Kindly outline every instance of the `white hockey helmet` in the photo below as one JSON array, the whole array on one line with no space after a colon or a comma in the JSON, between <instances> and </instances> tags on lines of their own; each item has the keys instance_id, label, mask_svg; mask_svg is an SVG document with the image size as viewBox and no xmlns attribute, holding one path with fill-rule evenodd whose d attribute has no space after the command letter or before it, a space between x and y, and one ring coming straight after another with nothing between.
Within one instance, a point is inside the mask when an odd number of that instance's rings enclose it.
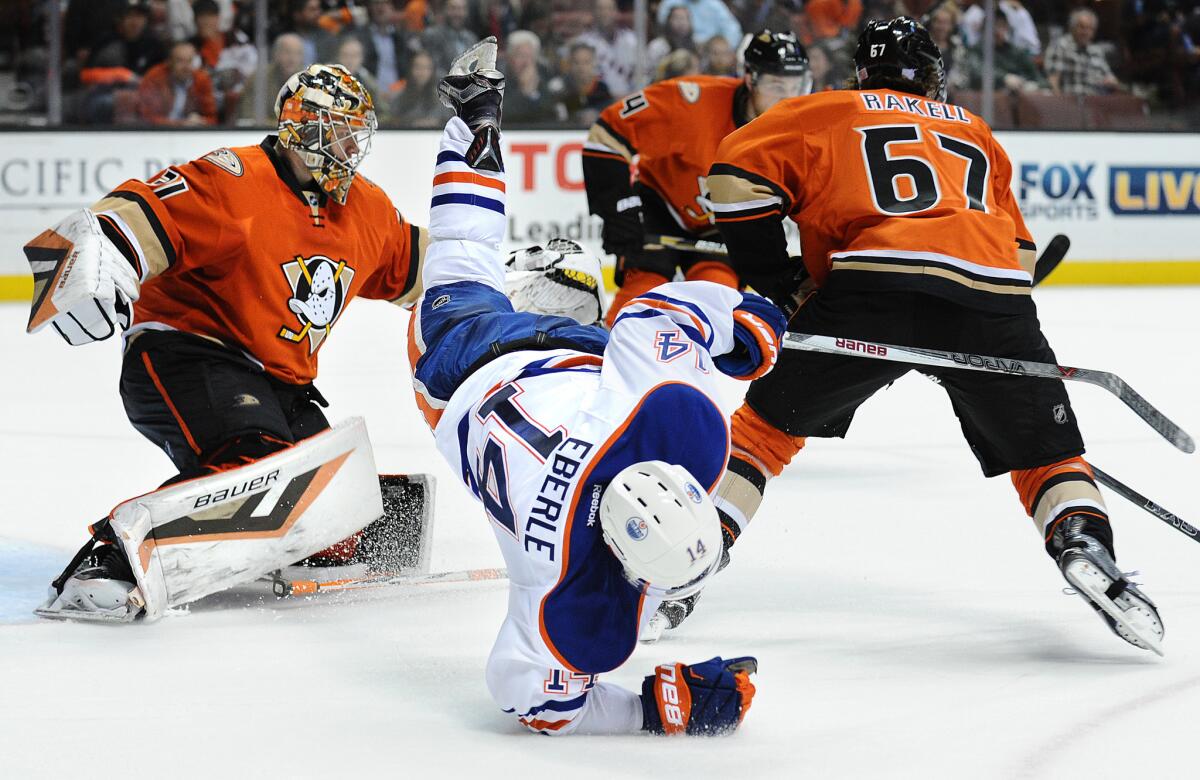
<instances>
[{"instance_id":1,"label":"white hockey helmet","mask_svg":"<svg viewBox=\"0 0 1200 780\"><path fill-rule=\"evenodd\" d=\"M558 238L549 240L545 247L536 245L510 253L506 265L505 291L517 311L568 317L586 325L597 324L602 318L605 306L600 261L574 241Z\"/></svg>"},{"instance_id":2,"label":"white hockey helmet","mask_svg":"<svg viewBox=\"0 0 1200 780\"><path fill-rule=\"evenodd\" d=\"M645 588L648 595L663 598L684 598L699 591L709 576L717 571L721 559L722 537L717 511L710 497L685 468L660 461L644 461L625 468L617 474L602 495L599 512L604 540L624 567L627 578L634 584Z\"/></svg>"}]
</instances>

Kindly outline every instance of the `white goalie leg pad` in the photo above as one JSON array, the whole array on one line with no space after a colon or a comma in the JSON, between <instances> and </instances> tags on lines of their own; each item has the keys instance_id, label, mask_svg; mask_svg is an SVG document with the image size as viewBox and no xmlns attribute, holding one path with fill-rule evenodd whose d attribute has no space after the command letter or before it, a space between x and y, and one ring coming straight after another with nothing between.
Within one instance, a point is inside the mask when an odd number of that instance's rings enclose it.
<instances>
[{"instance_id":1,"label":"white goalie leg pad","mask_svg":"<svg viewBox=\"0 0 1200 780\"><path fill-rule=\"evenodd\" d=\"M138 586L131 599L141 601L145 619L155 620L167 610L253 579L304 558L350 536L384 514L375 462L363 419L355 417L290 448L234 470L173 485L123 503L111 515L111 525L130 562Z\"/></svg>"}]
</instances>

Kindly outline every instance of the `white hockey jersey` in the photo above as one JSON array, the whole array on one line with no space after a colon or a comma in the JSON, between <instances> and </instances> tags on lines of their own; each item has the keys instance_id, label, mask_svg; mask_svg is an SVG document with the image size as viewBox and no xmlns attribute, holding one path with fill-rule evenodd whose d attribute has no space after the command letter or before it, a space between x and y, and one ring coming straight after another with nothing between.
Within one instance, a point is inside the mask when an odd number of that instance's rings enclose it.
<instances>
[{"instance_id":1,"label":"white hockey jersey","mask_svg":"<svg viewBox=\"0 0 1200 780\"><path fill-rule=\"evenodd\" d=\"M430 244L424 268L425 297L415 315L410 346L418 394L434 429L437 447L482 504L502 550L511 580L508 613L487 663L487 683L497 703L531 729L548 734L633 732L643 725L639 694L596 679L621 665L634 650L640 629L659 605L629 581L602 538L598 512L602 491L616 473L634 462L656 459L683 466L711 492L725 469L729 444L728 422L716 402L715 358L735 347L734 310L745 302L741 292L701 281L664 285L627 305L609 333L556 318L513 312L503 293L504 270L491 237L478 226L501 217L493 229L503 231L501 176L484 180L452 151L454 123L451 119L435 177Z\"/></svg>"}]
</instances>

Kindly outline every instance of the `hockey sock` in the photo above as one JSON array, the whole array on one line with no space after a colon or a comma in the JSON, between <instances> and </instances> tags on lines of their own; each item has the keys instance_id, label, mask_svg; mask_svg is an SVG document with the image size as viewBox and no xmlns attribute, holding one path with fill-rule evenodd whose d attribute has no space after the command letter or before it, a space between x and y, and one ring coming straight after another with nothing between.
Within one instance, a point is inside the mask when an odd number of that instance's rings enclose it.
<instances>
[{"instance_id":1,"label":"hockey sock","mask_svg":"<svg viewBox=\"0 0 1200 780\"><path fill-rule=\"evenodd\" d=\"M660 285L667 283L670 279L660 274L640 269L632 268L625 271L622 285L617 291L606 315L606 324L611 328L620 310L631 300L643 294Z\"/></svg>"},{"instance_id":2,"label":"hockey sock","mask_svg":"<svg viewBox=\"0 0 1200 780\"><path fill-rule=\"evenodd\" d=\"M1113 554L1113 537L1104 501L1095 483L1091 469L1083 458L1075 457L1042 467L1011 471L1011 478L1022 503L1045 542L1047 553L1056 559L1061 549L1054 541L1054 531L1065 518L1076 515L1088 517L1081 531L1095 538Z\"/></svg>"},{"instance_id":3,"label":"hockey sock","mask_svg":"<svg viewBox=\"0 0 1200 780\"><path fill-rule=\"evenodd\" d=\"M687 281L708 281L737 289L739 285L739 277L728 264L714 261L703 261L692 265L685 274Z\"/></svg>"},{"instance_id":4,"label":"hockey sock","mask_svg":"<svg viewBox=\"0 0 1200 780\"><path fill-rule=\"evenodd\" d=\"M744 404L733 415L731 426L731 452L725 475L718 487L714 499L724 529L732 542L742 533L761 503L767 481L774 476L778 476L794 456L804 446L805 438L791 436L776 428Z\"/></svg>"}]
</instances>

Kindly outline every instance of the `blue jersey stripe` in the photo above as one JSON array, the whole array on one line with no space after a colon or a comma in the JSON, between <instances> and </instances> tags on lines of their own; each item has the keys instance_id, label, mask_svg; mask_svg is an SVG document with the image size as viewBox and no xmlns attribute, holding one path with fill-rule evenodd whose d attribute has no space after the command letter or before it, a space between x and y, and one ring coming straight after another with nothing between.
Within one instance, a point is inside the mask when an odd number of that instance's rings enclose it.
<instances>
[{"instance_id":1,"label":"blue jersey stripe","mask_svg":"<svg viewBox=\"0 0 1200 780\"><path fill-rule=\"evenodd\" d=\"M671 321L674 326L680 328L688 338L694 342L707 348L711 347L711 340L705 339L700 332L690 325L685 325L674 320L670 312L659 309L647 309L637 312L627 312L620 314L614 323L614 329L623 319L640 319L659 316L666 318Z\"/></svg>"},{"instance_id":2,"label":"blue jersey stripe","mask_svg":"<svg viewBox=\"0 0 1200 780\"><path fill-rule=\"evenodd\" d=\"M660 301L672 304L691 311L695 316L701 320L711 332L712 326L711 322L703 310L703 308L692 302L676 298L653 292L648 292L637 296L641 298Z\"/></svg>"},{"instance_id":3,"label":"blue jersey stripe","mask_svg":"<svg viewBox=\"0 0 1200 780\"><path fill-rule=\"evenodd\" d=\"M447 150L439 153L436 159L436 164L439 165L446 162L459 162L470 165L469 164L464 156L456 152Z\"/></svg>"},{"instance_id":4,"label":"blue jersey stripe","mask_svg":"<svg viewBox=\"0 0 1200 780\"><path fill-rule=\"evenodd\" d=\"M431 200L431 208L441 205L452 204L459 204L472 205L484 208L503 214L505 210L503 202L478 195L462 193L435 195Z\"/></svg>"},{"instance_id":5,"label":"blue jersey stripe","mask_svg":"<svg viewBox=\"0 0 1200 780\"><path fill-rule=\"evenodd\" d=\"M519 717L530 717L538 714L544 711L549 711L561 713L574 711L583 707L585 703L588 694L585 692L582 694L569 700L561 701L553 700L547 701L540 705L534 707Z\"/></svg>"}]
</instances>

